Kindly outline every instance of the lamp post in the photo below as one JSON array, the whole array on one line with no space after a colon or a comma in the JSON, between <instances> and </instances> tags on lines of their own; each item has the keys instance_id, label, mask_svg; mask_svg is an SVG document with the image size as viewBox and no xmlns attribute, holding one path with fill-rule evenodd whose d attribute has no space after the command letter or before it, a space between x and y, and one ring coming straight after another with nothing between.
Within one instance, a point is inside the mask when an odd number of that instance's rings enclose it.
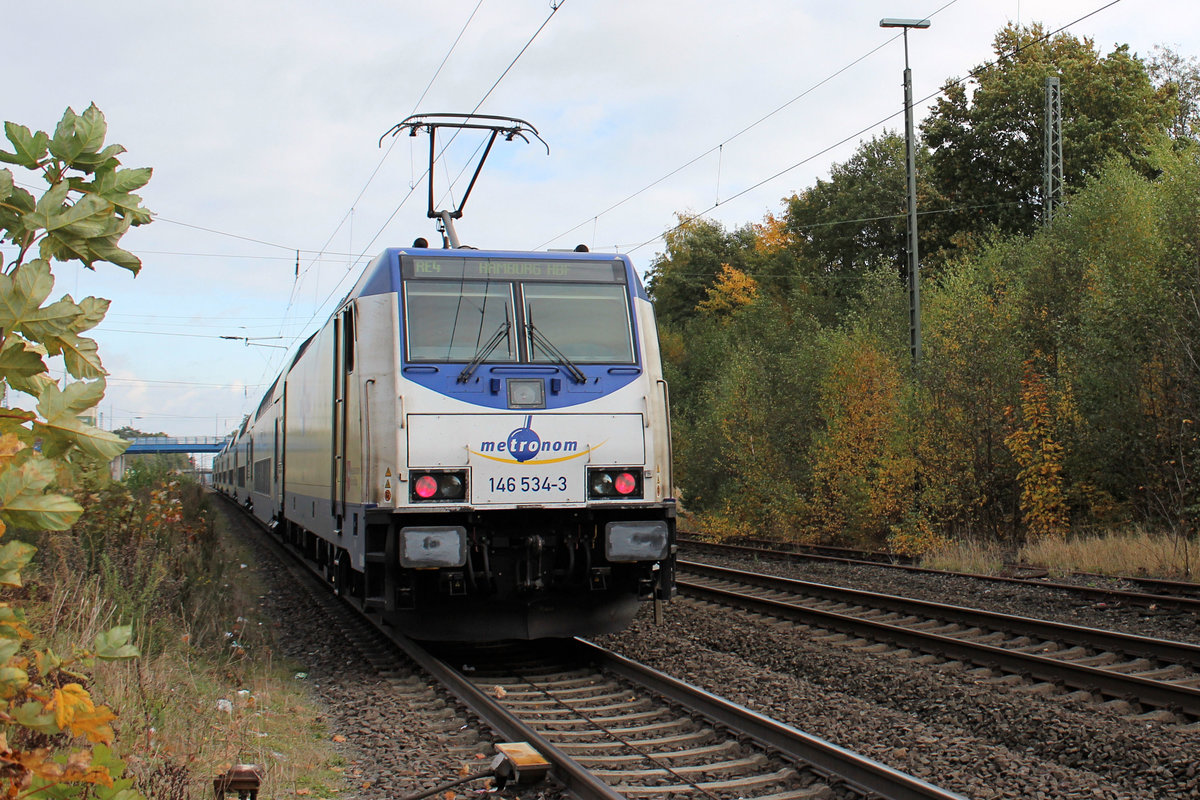
<instances>
[{"instance_id":1,"label":"lamp post","mask_svg":"<svg viewBox=\"0 0 1200 800\"><path fill-rule=\"evenodd\" d=\"M909 28L925 29L931 25L929 19L908 19L884 18L879 22L881 28L903 28L905 57L904 82L904 101L906 136L907 207L908 225L908 274L910 309L910 350L914 365L919 364L921 355L919 264L916 200L915 144L913 125L913 112L911 71L909 67L907 33Z\"/></svg>"}]
</instances>

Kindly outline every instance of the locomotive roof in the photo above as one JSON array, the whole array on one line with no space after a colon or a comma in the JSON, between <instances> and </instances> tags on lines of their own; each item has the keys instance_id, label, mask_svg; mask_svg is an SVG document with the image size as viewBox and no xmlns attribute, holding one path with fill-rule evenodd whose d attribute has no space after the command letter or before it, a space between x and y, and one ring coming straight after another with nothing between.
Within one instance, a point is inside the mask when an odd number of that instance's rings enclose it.
<instances>
[{"instance_id":1,"label":"locomotive roof","mask_svg":"<svg viewBox=\"0 0 1200 800\"><path fill-rule=\"evenodd\" d=\"M337 307L341 308L349 298L397 292L400 286L400 257L404 255L419 255L429 257L450 257L476 259L499 258L518 258L526 260L586 261L590 262L620 260L626 264L627 272L632 274L634 289L637 297L647 299L640 277L627 256L618 253L525 251L425 248L388 248L371 261L354 287Z\"/></svg>"}]
</instances>

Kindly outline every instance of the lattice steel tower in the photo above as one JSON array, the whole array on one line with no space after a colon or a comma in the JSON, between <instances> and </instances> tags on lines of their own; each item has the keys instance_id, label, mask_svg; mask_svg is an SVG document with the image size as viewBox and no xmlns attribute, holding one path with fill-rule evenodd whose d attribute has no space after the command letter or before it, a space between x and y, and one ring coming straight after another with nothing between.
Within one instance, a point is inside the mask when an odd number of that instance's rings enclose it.
<instances>
[{"instance_id":1,"label":"lattice steel tower","mask_svg":"<svg viewBox=\"0 0 1200 800\"><path fill-rule=\"evenodd\" d=\"M1062 204L1064 184L1061 119L1061 96L1060 79L1056 77L1046 77L1045 82L1044 162L1043 205L1043 223L1047 225L1051 223L1056 207Z\"/></svg>"}]
</instances>

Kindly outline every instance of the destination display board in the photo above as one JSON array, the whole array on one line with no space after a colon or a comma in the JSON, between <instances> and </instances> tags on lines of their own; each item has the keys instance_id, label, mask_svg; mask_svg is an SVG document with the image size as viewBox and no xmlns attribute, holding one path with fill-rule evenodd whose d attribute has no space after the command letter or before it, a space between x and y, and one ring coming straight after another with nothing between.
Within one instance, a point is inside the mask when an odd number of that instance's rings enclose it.
<instances>
[{"instance_id":1,"label":"destination display board","mask_svg":"<svg viewBox=\"0 0 1200 800\"><path fill-rule=\"evenodd\" d=\"M481 258L405 256L401 260L402 276L407 279L496 280L517 281L521 280L602 283L626 283L625 263L618 259L607 261L505 258Z\"/></svg>"}]
</instances>

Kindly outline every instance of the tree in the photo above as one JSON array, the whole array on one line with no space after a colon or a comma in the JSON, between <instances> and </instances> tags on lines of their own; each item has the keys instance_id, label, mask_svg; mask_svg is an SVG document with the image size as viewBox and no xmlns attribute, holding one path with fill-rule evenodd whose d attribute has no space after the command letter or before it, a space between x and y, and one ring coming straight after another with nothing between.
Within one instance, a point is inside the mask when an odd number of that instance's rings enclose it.
<instances>
[{"instance_id":1,"label":"tree","mask_svg":"<svg viewBox=\"0 0 1200 800\"><path fill-rule=\"evenodd\" d=\"M655 303L657 320L668 326L678 326L697 316L699 304L707 299L709 290L716 285L726 266L738 269L744 267L746 254L752 252L755 235L752 228L748 227L730 234L718 222L679 214L679 226L664 234L668 252L657 256L650 268L647 289Z\"/></svg>"},{"instance_id":2,"label":"tree","mask_svg":"<svg viewBox=\"0 0 1200 800\"><path fill-rule=\"evenodd\" d=\"M1058 429L1062 412L1051 390L1047 376L1039 370L1040 353L1024 364L1020 407L1021 423L1005 442L1021 468L1017 475L1021 485L1020 507L1028 533L1034 539L1065 535L1070 525L1063 474L1064 451Z\"/></svg>"},{"instance_id":3,"label":"tree","mask_svg":"<svg viewBox=\"0 0 1200 800\"><path fill-rule=\"evenodd\" d=\"M862 144L849 160L831 167L829 180L818 179L815 185L787 200L786 227L802 259L812 273L848 277L872 270L886 270L902 278L906 275L907 191L904 138L894 133L885 133Z\"/></svg>"},{"instance_id":4,"label":"tree","mask_svg":"<svg viewBox=\"0 0 1200 800\"><path fill-rule=\"evenodd\" d=\"M1091 40L1060 33L1048 39L1042 26L1020 27L1010 24L994 40L995 61L975 68L967 81L949 81L921 129L930 153L931 180L953 210L942 223L950 230L977 233L993 228L1003 233L1031 233L1040 218L1043 180L1044 78L1056 76L1061 80L1064 177L1068 192L1077 189L1110 158L1120 156L1144 174L1153 174L1151 153L1156 142L1164 137L1176 111L1171 89L1153 87L1147 67L1123 45L1102 58ZM934 246L947 246L945 239Z\"/></svg>"},{"instance_id":5,"label":"tree","mask_svg":"<svg viewBox=\"0 0 1200 800\"><path fill-rule=\"evenodd\" d=\"M1176 103L1176 113L1170 125L1170 134L1177 142L1184 141L1195 142L1200 135L1200 62L1194 56L1186 57L1167 47L1155 46L1148 62L1149 75L1157 89L1171 91Z\"/></svg>"},{"instance_id":6,"label":"tree","mask_svg":"<svg viewBox=\"0 0 1200 800\"><path fill-rule=\"evenodd\" d=\"M715 284L707 289L707 297L697 304L697 309L705 313L715 315L730 314L753 303L759 294L757 282L745 272L723 263L721 272Z\"/></svg>"},{"instance_id":7,"label":"tree","mask_svg":"<svg viewBox=\"0 0 1200 800\"><path fill-rule=\"evenodd\" d=\"M923 508L947 531L965 534L981 529L998 537L1016 517L1015 465L1004 443L1013 426L1005 410L1017 405L1021 364L1026 349L1019 311L1024 290L1020 270L1014 268L1024 252L1015 242L995 243L948 269L945 277L924 296L924 345L919 444Z\"/></svg>"},{"instance_id":8,"label":"tree","mask_svg":"<svg viewBox=\"0 0 1200 800\"><path fill-rule=\"evenodd\" d=\"M814 522L830 538L846 536L856 545L877 546L905 523L913 509L916 468L915 454L904 409L906 386L902 373L873 336L857 332L832 336L827 366L821 379L819 407L825 430L814 437L811 451Z\"/></svg>"},{"instance_id":9,"label":"tree","mask_svg":"<svg viewBox=\"0 0 1200 800\"><path fill-rule=\"evenodd\" d=\"M16 256L0 266L0 377L5 387L35 400L34 411L14 406L0 410L0 535L10 526L46 530L66 530L83 511L74 500L52 489L83 463L110 460L126 448L123 440L80 421L81 414L97 405L105 392L104 372L94 340L80 335L100 323L110 303L90 296L77 303L68 295L46 304L55 284L50 261L80 260L88 269L103 261L137 272L141 262L117 243L130 226L148 223L151 215L132 192L150 180L150 169L122 169L117 157L125 148L103 144L108 130L103 116L93 104L80 116L68 108L52 136L6 121L5 132L13 152L0 151L0 160L41 176L50 187L38 198L17 184L10 169L0 169L0 238L18 248ZM131 800L137 796L120 777L124 765L107 750L113 739L111 710L94 703L78 670L93 658L131 658L138 653L129 643L132 629L123 626L98 635L92 649L67 657L26 646L32 637L20 608L0 601L0 785L6 797L100 797L109 800ZM34 547L12 539L0 548L0 586L20 587L20 570L32 559ZM61 389L48 373L47 357L60 357L70 380Z\"/></svg>"}]
</instances>

